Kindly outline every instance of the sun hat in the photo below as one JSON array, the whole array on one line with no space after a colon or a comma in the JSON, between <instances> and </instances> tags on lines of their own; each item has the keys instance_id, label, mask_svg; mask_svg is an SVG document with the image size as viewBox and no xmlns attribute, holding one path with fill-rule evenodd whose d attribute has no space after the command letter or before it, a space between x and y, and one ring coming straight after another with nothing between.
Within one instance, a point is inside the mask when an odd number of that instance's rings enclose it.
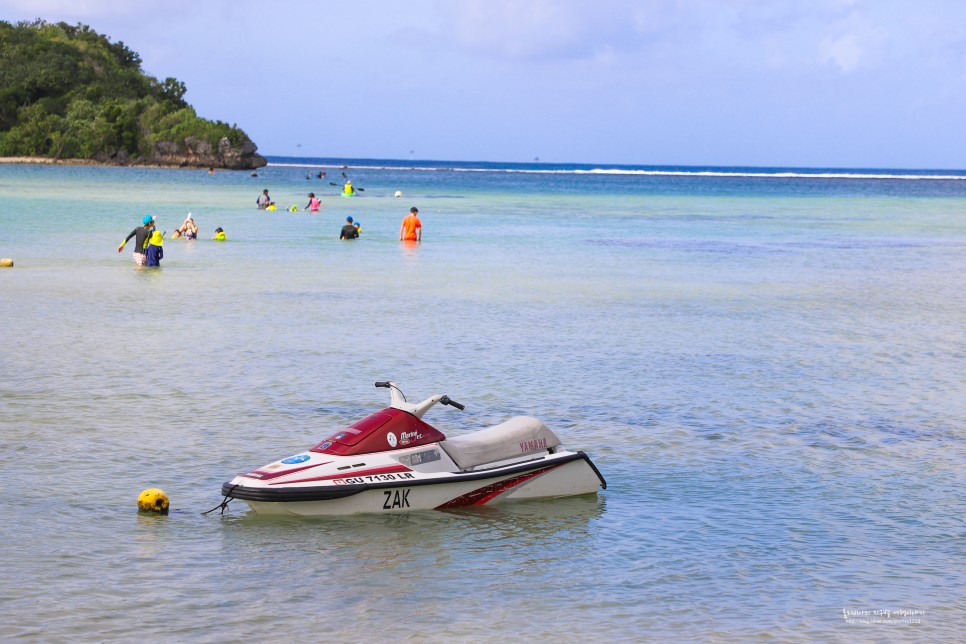
<instances>
[{"instance_id":1,"label":"sun hat","mask_svg":"<svg viewBox=\"0 0 966 644\"><path fill-rule=\"evenodd\" d=\"M152 235L150 242L153 245L162 246L164 237L163 232L156 230Z\"/></svg>"}]
</instances>

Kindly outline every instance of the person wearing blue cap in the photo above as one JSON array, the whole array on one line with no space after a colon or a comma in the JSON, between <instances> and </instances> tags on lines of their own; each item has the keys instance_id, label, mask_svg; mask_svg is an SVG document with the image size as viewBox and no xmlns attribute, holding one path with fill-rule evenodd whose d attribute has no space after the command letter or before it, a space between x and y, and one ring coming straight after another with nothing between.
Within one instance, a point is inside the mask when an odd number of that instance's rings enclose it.
<instances>
[{"instance_id":1,"label":"person wearing blue cap","mask_svg":"<svg viewBox=\"0 0 966 644\"><path fill-rule=\"evenodd\" d=\"M136 265L140 266L144 266L147 260L146 253L146 249L150 237L155 226L155 217L149 215L145 215L142 221L143 225L136 228L128 235L118 248L118 253L121 253L125 245L133 236L135 239L135 247L133 253L133 257Z\"/></svg>"},{"instance_id":2,"label":"person wearing blue cap","mask_svg":"<svg viewBox=\"0 0 966 644\"><path fill-rule=\"evenodd\" d=\"M340 239L344 239L346 240L359 238L359 231L353 224L353 218L349 215L346 219L346 225L343 226L340 235Z\"/></svg>"}]
</instances>

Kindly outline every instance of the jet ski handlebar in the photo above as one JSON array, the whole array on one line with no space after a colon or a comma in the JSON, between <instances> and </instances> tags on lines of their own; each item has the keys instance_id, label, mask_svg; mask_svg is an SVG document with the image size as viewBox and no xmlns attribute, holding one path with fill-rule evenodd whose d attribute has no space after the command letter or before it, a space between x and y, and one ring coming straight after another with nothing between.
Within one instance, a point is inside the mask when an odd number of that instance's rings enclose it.
<instances>
[{"instance_id":1,"label":"jet ski handlebar","mask_svg":"<svg viewBox=\"0 0 966 644\"><path fill-rule=\"evenodd\" d=\"M465 410L465 405L453 400L446 395L435 395L417 404L407 402L405 396L395 383L391 381L379 381L374 384L378 388L386 388L390 389L391 399L390 407L402 410L421 418L426 411L438 402L444 405L452 406L460 410Z\"/></svg>"},{"instance_id":2,"label":"jet ski handlebar","mask_svg":"<svg viewBox=\"0 0 966 644\"><path fill-rule=\"evenodd\" d=\"M465 405L462 404L453 400L446 395L444 395L440 398L439 402L444 405L449 405L454 407L462 411L465 409Z\"/></svg>"}]
</instances>

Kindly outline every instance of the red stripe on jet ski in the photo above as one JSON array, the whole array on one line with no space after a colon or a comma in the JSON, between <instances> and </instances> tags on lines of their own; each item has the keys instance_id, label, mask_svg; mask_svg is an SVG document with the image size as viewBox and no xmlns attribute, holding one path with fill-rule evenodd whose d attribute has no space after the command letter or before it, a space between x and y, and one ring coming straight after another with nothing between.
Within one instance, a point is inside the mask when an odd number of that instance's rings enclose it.
<instances>
[{"instance_id":1,"label":"red stripe on jet ski","mask_svg":"<svg viewBox=\"0 0 966 644\"><path fill-rule=\"evenodd\" d=\"M490 484L455 498L435 508L437 510L485 504L498 496L519 485L533 478L560 466L560 463L544 468L523 474Z\"/></svg>"},{"instance_id":2,"label":"red stripe on jet ski","mask_svg":"<svg viewBox=\"0 0 966 644\"><path fill-rule=\"evenodd\" d=\"M260 480L268 480L291 474L316 467L330 463L331 461L318 463L290 469L270 472L262 470L256 470L243 474L243 476Z\"/></svg>"},{"instance_id":3,"label":"red stripe on jet ski","mask_svg":"<svg viewBox=\"0 0 966 644\"><path fill-rule=\"evenodd\" d=\"M269 485L277 485L317 481L321 481L338 479L371 475L413 471L409 468L402 465L395 465L378 468L339 473L339 474L316 477L287 481L277 481Z\"/></svg>"}]
</instances>

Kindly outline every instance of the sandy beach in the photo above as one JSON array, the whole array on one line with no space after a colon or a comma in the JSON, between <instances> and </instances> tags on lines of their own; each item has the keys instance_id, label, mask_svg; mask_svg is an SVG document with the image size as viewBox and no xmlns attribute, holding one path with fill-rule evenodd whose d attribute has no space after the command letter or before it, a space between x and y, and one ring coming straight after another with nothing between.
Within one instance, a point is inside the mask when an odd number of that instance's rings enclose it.
<instances>
[{"instance_id":1,"label":"sandy beach","mask_svg":"<svg viewBox=\"0 0 966 644\"><path fill-rule=\"evenodd\" d=\"M58 159L43 157L30 157L18 156L16 157L0 157L0 163L11 164L36 164L59 165L105 165L92 160L74 159Z\"/></svg>"},{"instance_id":2,"label":"sandy beach","mask_svg":"<svg viewBox=\"0 0 966 644\"><path fill-rule=\"evenodd\" d=\"M126 166L151 167L177 167L175 166L163 166L155 164L123 164L103 162L92 159L82 159L72 158L64 159L44 157L20 156L14 157L0 157L0 164L20 164L43 165L93 166L113 166L122 167Z\"/></svg>"},{"instance_id":3,"label":"sandy beach","mask_svg":"<svg viewBox=\"0 0 966 644\"><path fill-rule=\"evenodd\" d=\"M121 163L103 162L92 159L79 159L75 158L65 159L42 157L16 156L18 157L0 157L0 164L58 165L63 166L86 166L109 167L128 167L174 169L206 169L210 166L202 165L193 166L167 165L148 163ZM229 169L215 166L215 170L227 170Z\"/></svg>"}]
</instances>

